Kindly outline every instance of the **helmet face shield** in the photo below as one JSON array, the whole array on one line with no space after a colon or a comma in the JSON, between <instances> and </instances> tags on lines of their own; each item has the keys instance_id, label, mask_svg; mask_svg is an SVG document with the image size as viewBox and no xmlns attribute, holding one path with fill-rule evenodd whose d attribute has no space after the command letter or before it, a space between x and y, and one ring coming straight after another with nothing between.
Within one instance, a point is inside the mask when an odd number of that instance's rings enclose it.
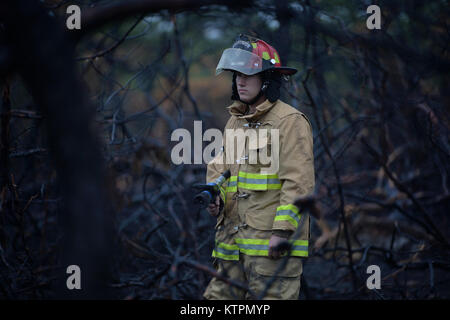
<instances>
[{"instance_id":1,"label":"helmet face shield","mask_svg":"<svg viewBox=\"0 0 450 320\"><path fill-rule=\"evenodd\" d=\"M242 73L246 75L253 75L263 71L263 63L261 57L249 51L237 48L229 48L224 51L218 64L216 68L216 75L220 74L223 70L236 71Z\"/></svg>"}]
</instances>

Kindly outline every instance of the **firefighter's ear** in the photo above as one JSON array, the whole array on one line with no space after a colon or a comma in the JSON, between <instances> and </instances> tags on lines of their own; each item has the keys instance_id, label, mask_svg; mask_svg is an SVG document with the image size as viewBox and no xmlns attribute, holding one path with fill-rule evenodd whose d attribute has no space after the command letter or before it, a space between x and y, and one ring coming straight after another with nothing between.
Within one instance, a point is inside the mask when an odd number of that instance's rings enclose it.
<instances>
[{"instance_id":1,"label":"firefighter's ear","mask_svg":"<svg viewBox=\"0 0 450 320\"><path fill-rule=\"evenodd\" d=\"M266 93L268 87L270 83L267 79L266 81L264 81L263 85L262 83L261 91L263 91L263 93Z\"/></svg>"},{"instance_id":2,"label":"firefighter's ear","mask_svg":"<svg viewBox=\"0 0 450 320\"><path fill-rule=\"evenodd\" d=\"M265 95L267 99L271 102L274 102L279 99L280 95L280 90L282 83L282 79L280 74L276 72L270 71L263 73L263 84L261 90Z\"/></svg>"}]
</instances>

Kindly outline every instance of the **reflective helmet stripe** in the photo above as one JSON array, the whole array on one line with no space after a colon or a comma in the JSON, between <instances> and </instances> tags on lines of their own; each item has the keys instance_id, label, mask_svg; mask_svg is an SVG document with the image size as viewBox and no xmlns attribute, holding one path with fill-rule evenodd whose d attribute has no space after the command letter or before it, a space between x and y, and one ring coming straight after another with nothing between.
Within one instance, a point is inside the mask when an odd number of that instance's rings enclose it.
<instances>
[{"instance_id":1,"label":"reflective helmet stripe","mask_svg":"<svg viewBox=\"0 0 450 320\"><path fill-rule=\"evenodd\" d=\"M274 55L276 63L280 64L280 60L278 54L275 52L274 51Z\"/></svg>"}]
</instances>

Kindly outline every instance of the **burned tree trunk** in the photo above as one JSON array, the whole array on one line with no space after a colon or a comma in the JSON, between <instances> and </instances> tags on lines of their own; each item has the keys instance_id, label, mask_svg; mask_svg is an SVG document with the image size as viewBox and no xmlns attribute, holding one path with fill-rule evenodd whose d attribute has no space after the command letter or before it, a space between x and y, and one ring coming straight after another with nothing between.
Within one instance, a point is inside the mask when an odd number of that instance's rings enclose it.
<instances>
[{"instance_id":1,"label":"burned tree trunk","mask_svg":"<svg viewBox=\"0 0 450 320\"><path fill-rule=\"evenodd\" d=\"M59 215L63 244L61 248L60 265L55 275L56 285L59 289L57 297L98 298L106 297L106 282L109 276L108 272L111 242L110 237L110 223L111 211L108 205L104 183L104 171L100 145L92 124L92 110L84 94L84 90L77 76L74 63L73 46L67 41L66 36L59 23L34 1L4 1L1 6L1 18L4 22L7 42L12 49L14 60L14 70L20 74L30 91L34 101L46 119L46 128L53 161L57 171L63 202L63 208ZM66 286L66 268L70 265L78 265L81 270L81 290L68 290Z\"/></svg>"}]
</instances>

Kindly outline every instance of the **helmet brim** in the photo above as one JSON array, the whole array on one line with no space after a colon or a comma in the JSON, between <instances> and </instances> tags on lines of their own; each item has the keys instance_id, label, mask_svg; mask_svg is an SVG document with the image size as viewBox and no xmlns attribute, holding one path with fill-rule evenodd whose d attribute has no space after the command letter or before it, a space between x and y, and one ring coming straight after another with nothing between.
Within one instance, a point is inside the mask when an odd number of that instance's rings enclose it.
<instances>
[{"instance_id":1,"label":"helmet brim","mask_svg":"<svg viewBox=\"0 0 450 320\"><path fill-rule=\"evenodd\" d=\"M297 73L298 71L297 69L289 67L272 67L274 68L267 69L263 71L259 72L260 73L271 70L279 73L283 75L291 76ZM219 69L221 70L216 70L216 76L224 71L234 72L238 72L248 75L246 76L250 76L258 73L254 73L248 74L244 73L239 70L233 69Z\"/></svg>"},{"instance_id":2,"label":"helmet brim","mask_svg":"<svg viewBox=\"0 0 450 320\"><path fill-rule=\"evenodd\" d=\"M288 67L273 67L267 70L272 70L284 75L293 75L298 72L298 70L294 68Z\"/></svg>"}]
</instances>

